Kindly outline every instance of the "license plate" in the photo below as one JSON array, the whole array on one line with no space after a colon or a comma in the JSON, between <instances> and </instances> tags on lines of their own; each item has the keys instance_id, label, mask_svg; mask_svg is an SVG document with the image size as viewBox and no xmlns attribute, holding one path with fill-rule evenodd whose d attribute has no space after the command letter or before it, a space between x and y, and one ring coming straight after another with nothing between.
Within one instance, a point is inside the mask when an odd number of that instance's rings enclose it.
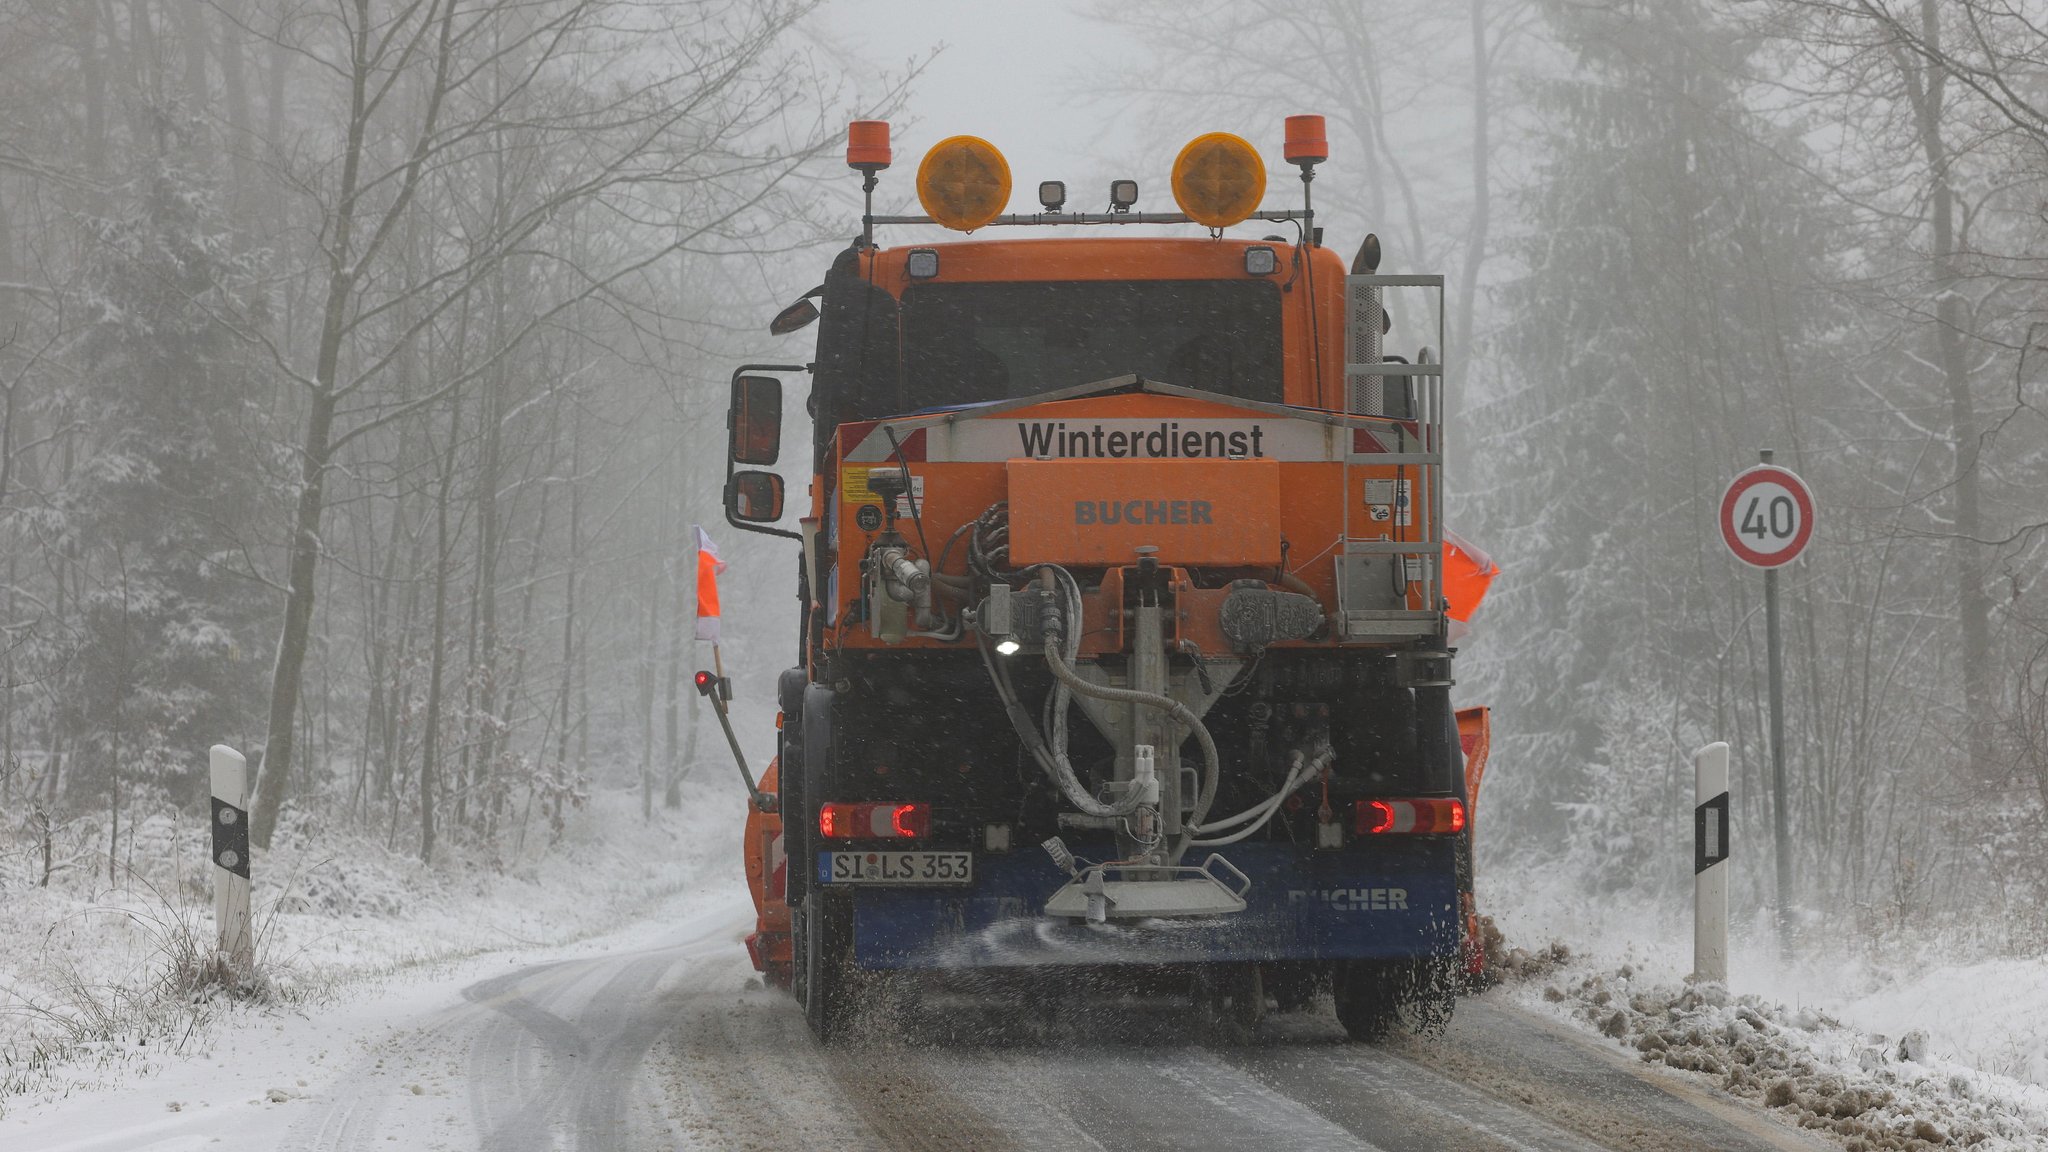
<instances>
[{"instance_id":1,"label":"license plate","mask_svg":"<svg viewBox=\"0 0 2048 1152\"><path fill-rule=\"evenodd\" d=\"M964 851L862 851L820 853L818 872L820 882L852 884L942 885L965 884L972 882L972 853Z\"/></svg>"}]
</instances>

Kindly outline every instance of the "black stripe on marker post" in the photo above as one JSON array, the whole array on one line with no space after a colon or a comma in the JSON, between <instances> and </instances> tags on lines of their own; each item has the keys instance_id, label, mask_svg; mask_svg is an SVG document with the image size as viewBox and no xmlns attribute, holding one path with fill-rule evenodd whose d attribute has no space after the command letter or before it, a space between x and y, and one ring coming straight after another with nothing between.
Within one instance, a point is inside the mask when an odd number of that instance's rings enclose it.
<instances>
[{"instance_id":1,"label":"black stripe on marker post","mask_svg":"<svg viewBox=\"0 0 2048 1152\"><path fill-rule=\"evenodd\" d=\"M212 798L212 858L217 865L244 879L250 878L249 859L249 837L247 823L247 812L230 804L216 796Z\"/></svg>"},{"instance_id":2,"label":"black stripe on marker post","mask_svg":"<svg viewBox=\"0 0 2048 1152\"><path fill-rule=\"evenodd\" d=\"M1729 793L1724 791L1695 807L1695 840L1694 869L1695 875L1729 858Z\"/></svg>"}]
</instances>

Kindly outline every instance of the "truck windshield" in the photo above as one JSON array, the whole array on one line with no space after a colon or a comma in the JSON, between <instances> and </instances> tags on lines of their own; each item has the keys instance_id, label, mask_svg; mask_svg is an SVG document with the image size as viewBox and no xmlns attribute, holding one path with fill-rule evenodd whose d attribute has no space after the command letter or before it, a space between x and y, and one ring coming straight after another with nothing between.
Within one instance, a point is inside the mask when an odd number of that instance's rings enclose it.
<instances>
[{"instance_id":1,"label":"truck windshield","mask_svg":"<svg viewBox=\"0 0 2048 1152\"><path fill-rule=\"evenodd\" d=\"M902 307L905 399L908 410L1014 398L1130 374L1175 385L1277 404L1283 400L1281 302L1277 287L1269 281L1176 280L920 284L905 290Z\"/></svg>"}]
</instances>

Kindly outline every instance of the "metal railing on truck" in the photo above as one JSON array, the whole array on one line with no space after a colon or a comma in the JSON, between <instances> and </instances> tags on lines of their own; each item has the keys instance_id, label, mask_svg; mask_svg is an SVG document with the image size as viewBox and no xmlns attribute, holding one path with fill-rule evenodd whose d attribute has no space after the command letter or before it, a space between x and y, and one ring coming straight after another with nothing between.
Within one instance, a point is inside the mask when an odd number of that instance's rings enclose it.
<instances>
[{"instance_id":1,"label":"metal railing on truck","mask_svg":"<svg viewBox=\"0 0 2048 1152\"><path fill-rule=\"evenodd\" d=\"M1384 291L1390 287L1435 290L1436 349L1444 348L1445 326L1444 276L1432 274L1355 274L1347 277L1345 415L1389 420L1399 442L1391 453L1345 452L1343 532L1335 558L1341 638L1347 642L1372 642L1439 634L1445 627L1442 609L1443 369L1441 353L1430 363L1426 351L1418 363L1389 362L1383 359ZM1397 469L1385 502L1354 499L1352 468L1370 465ZM1367 510L1378 504L1389 509L1385 521L1372 518ZM1408 608L1408 591L1416 589L1421 609Z\"/></svg>"}]
</instances>

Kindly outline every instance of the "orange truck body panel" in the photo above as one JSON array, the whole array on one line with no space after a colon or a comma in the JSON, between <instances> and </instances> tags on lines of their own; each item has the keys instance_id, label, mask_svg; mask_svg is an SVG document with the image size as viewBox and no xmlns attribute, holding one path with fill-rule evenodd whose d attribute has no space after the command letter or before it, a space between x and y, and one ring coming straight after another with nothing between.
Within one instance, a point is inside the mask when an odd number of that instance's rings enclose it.
<instances>
[{"instance_id":1,"label":"orange truck body panel","mask_svg":"<svg viewBox=\"0 0 2048 1152\"><path fill-rule=\"evenodd\" d=\"M1464 763L1468 824L1476 818L1476 805L1490 753L1490 710L1482 705L1455 710L1454 714ZM1463 913L1466 921L1464 962L1468 976L1477 979L1485 975L1484 938L1473 894L1467 892L1463 898Z\"/></svg>"},{"instance_id":2,"label":"orange truck body panel","mask_svg":"<svg viewBox=\"0 0 2048 1152\"><path fill-rule=\"evenodd\" d=\"M1017 460L1007 463L1012 562L1105 565L1129 563L1134 544L1159 548L1159 555L1183 564L1211 566L1276 566L1281 560L1279 524L1271 512L1280 506L1278 464L1270 460ZM1163 438L1171 433L1163 430L1149 434Z\"/></svg>"},{"instance_id":3,"label":"orange truck body panel","mask_svg":"<svg viewBox=\"0 0 2048 1152\"><path fill-rule=\"evenodd\" d=\"M862 505L880 505L865 481L870 468L892 463L899 444L917 476L923 532L934 544L999 501L1010 504L1013 563L1125 564L1136 560L1135 546L1154 545L1161 565L1239 569L1271 575L1281 564L1310 587L1328 614L1337 611L1335 554L1350 505L1353 534L1410 542L1421 540L1434 514L1414 465L1376 464L1373 458L1414 437L1414 425L1382 418L1369 430L1269 413L1227 400L1140 392L1077 397L982 416L970 408L947 416L891 419L898 443L890 446L875 420L842 425L836 438L836 525L843 541L836 560L841 591L859 588L865 551L851 522ZM900 650L946 643L915 637L890 645L863 629L845 627L842 612L832 647ZM1375 490L1398 486L1410 503L1374 522ZM1083 449L1090 455L1037 459L1026 448ZM965 575L965 550L955 548L941 571ZM1150 458L1171 436L1182 458ZM1067 436L1072 440L1024 444L1027 434ZM1135 531L1124 515L1134 500L1142 521ZM1419 588L1409 593L1406 608L1424 611ZM1148 452L1146 458L1111 457L1111 452ZM1227 455L1241 444L1249 450L1243 459ZM1219 445L1226 455L1213 459L1204 453ZM897 529L913 531L906 514Z\"/></svg>"},{"instance_id":4,"label":"orange truck body panel","mask_svg":"<svg viewBox=\"0 0 2048 1152\"><path fill-rule=\"evenodd\" d=\"M1455 715L1464 760L1468 806L1475 808L1490 752L1490 709L1482 706L1459 709Z\"/></svg>"},{"instance_id":5,"label":"orange truck body panel","mask_svg":"<svg viewBox=\"0 0 2048 1152\"><path fill-rule=\"evenodd\" d=\"M784 897L788 863L783 847L782 822L779 812L763 812L750 805L745 826L743 856L748 885L757 913L756 931L745 940L753 966L780 987L789 986L792 960L791 918ZM773 794L779 792L779 758L770 760L757 787L764 793Z\"/></svg>"}]
</instances>

